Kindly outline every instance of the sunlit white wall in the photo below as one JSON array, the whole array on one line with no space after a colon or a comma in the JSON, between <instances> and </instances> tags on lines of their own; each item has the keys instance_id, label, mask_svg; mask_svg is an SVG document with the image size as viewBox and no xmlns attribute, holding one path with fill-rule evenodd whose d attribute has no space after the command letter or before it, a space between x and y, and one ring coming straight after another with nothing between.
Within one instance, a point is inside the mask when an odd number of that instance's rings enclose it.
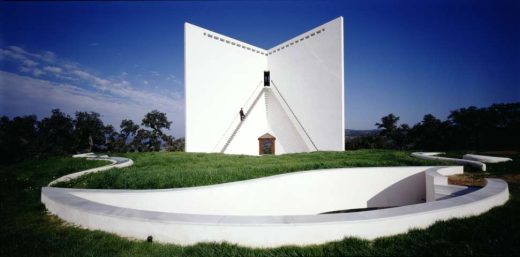
<instances>
[{"instance_id":1,"label":"sunlit white wall","mask_svg":"<svg viewBox=\"0 0 520 257\"><path fill-rule=\"evenodd\" d=\"M268 67L271 73L271 78L298 118L314 143L319 150L344 150L344 100L343 47L343 17L334 20L315 28L268 50ZM282 122L269 115L269 124L276 124Z\"/></svg>"},{"instance_id":2,"label":"sunlit white wall","mask_svg":"<svg viewBox=\"0 0 520 257\"><path fill-rule=\"evenodd\" d=\"M219 152L225 148L225 153L258 155L258 137L268 132L276 137L276 154L322 150L344 150L344 140L343 19L340 17L303 34L269 50L265 50L205 29L186 23L185 29L186 133L186 152ZM262 93L263 70L270 70L272 80L281 94L276 93L273 86ZM240 123L238 112L242 106L249 115L228 145L226 143ZM258 95L260 97L253 108L252 104Z\"/></svg>"},{"instance_id":3,"label":"sunlit white wall","mask_svg":"<svg viewBox=\"0 0 520 257\"><path fill-rule=\"evenodd\" d=\"M233 132L227 129L238 122L239 110L245 103L262 81L267 62L265 50L202 28L186 22L185 27L185 67L186 131L186 152L220 152L226 140L222 135ZM241 128L240 133L256 135L251 142L232 142L244 146L242 153L247 154L258 154L258 137L265 133L266 128L265 109L265 104L258 103L257 108L263 108L264 116L253 119L248 119L248 125ZM253 145L257 147L255 152L247 149L253 149ZM235 152L242 151L231 146ZM244 131L250 129L257 131Z\"/></svg>"}]
</instances>

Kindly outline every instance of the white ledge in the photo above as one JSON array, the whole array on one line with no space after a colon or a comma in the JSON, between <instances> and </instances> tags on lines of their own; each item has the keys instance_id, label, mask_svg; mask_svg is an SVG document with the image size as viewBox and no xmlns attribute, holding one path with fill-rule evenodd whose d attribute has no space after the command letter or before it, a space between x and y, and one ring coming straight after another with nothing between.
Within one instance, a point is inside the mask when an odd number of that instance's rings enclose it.
<instances>
[{"instance_id":1,"label":"white ledge","mask_svg":"<svg viewBox=\"0 0 520 257\"><path fill-rule=\"evenodd\" d=\"M462 173L462 166L430 166L426 167L385 167L329 169L297 172L243 181L201 187L157 190L115 190L77 189L46 187L42 188L41 200L50 212L69 222L90 229L98 229L124 236L145 240L150 234L156 241L186 245L191 245L202 242L226 242L255 247L276 247L284 245L307 245L324 243L342 239L349 236L370 239L402 233L414 228L425 228L440 220L477 215L506 202L509 196L507 183L499 179L487 179L486 187L466 193L460 193L460 188L448 186L444 176ZM398 206L399 207L357 212L326 214L318 213L348 209ZM435 195L443 194L449 198L440 198Z\"/></svg>"},{"instance_id":2,"label":"white ledge","mask_svg":"<svg viewBox=\"0 0 520 257\"><path fill-rule=\"evenodd\" d=\"M512 159L510 158L499 157L491 156L480 155L470 154L465 154L462 159L477 161L484 163L496 163L512 161Z\"/></svg>"},{"instance_id":3,"label":"white ledge","mask_svg":"<svg viewBox=\"0 0 520 257\"><path fill-rule=\"evenodd\" d=\"M48 186L52 186L60 182L66 182L84 175L91 173L97 173L97 172L109 170L113 168L122 168L127 167L133 165L133 161L131 159L120 157L110 157L106 155L96 155L93 153L87 153L83 154L72 155L75 158L86 158L89 160L100 160L107 161L111 162L111 164L103 166L82 171L65 175L54 180L49 183Z\"/></svg>"},{"instance_id":4,"label":"white ledge","mask_svg":"<svg viewBox=\"0 0 520 257\"><path fill-rule=\"evenodd\" d=\"M422 159L430 160L445 161L453 162L458 164L467 165L480 169L482 171L486 171L486 164L483 163L479 161L461 159L435 156L440 154L444 154L444 152L415 152L410 154L412 155L410 156Z\"/></svg>"}]
</instances>

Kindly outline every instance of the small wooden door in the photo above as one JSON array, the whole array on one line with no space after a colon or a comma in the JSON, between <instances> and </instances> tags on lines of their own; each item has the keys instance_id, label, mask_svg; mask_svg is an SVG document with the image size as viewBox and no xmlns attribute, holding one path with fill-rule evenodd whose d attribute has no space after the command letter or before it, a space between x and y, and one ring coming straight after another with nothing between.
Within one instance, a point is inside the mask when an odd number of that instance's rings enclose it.
<instances>
[{"instance_id":1,"label":"small wooden door","mask_svg":"<svg viewBox=\"0 0 520 257\"><path fill-rule=\"evenodd\" d=\"M270 134L268 133L265 134L258 138L259 142L259 154L261 155L270 154L274 155L275 153L275 142L276 138Z\"/></svg>"}]
</instances>

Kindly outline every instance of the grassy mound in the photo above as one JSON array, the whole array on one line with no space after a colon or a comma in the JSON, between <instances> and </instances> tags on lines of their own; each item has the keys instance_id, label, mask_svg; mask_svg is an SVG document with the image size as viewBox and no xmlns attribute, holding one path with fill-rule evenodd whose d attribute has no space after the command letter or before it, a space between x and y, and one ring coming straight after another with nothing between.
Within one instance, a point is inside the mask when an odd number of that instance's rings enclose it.
<instances>
[{"instance_id":1,"label":"grassy mound","mask_svg":"<svg viewBox=\"0 0 520 257\"><path fill-rule=\"evenodd\" d=\"M408 152L400 151L376 150L359 150L346 152L321 152L290 154L279 156L264 156L260 157L239 155L180 153L161 152L157 153L129 153L120 155L134 160L135 164L123 170L115 169L105 172L86 175L67 183L61 183L55 186L62 187L108 189L154 189L188 187L215 184L256 178L303 170L349 167L398 166L440 165L444 163L417 159L410 157Z\"/></svg>"},{"instance_id":2,"label":"grassy mound","mask_svg":"<svg viewBox=\"0 0 520 257\"><path fill-rule=\"evenodd\" d=\"M507 156L514 158L515 162L489 165L487 174L471 173L465 178L498 177L508 180L511 197L509 202L480 216L439 222L427 229L415 230L405 234L369 241L352 238L321 245L302 247L289 246L272 249L252 249L224 243L207 243L186 247L154 243L146 243L145 239L129 240L104 232L87 230L65 224L56 217L48 215L40 201L40 188L59 176L105 164L105 162L66 158L55 158L25 162L0 168L0 256L7 256L289 256L350 256L397 255L401 256L432 255L505 255L512 256L520 254L520 222L518 218L520 211L520 154L514 153ZM300 170L321 168L370 166L429 165L433 163L409 158L407 152L371 150L340 153L320 153L300 154L272 157L227 156L215 154L159 153L142 153L124 154L135 161L134 167L114 170L84 177L66 185L94 188L157 188L182 187L227 182Z\"/></svg>"}]
</instances>

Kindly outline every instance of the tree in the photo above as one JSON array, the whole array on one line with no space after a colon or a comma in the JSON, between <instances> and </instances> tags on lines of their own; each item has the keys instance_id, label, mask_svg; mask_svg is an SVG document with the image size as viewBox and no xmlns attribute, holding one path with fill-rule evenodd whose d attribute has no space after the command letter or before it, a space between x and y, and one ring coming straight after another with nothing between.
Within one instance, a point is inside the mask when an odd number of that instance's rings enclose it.
<instances>
[{"instance_id":1,"label":"tree","mask_svg":"<svg viewBox=\"0 0 520 257\"><path fill-rule=\"evenodd\" d=\"M168 135L164 135L162 136L162 140L164 143L164 147L166 151L184 151L185 149L185 139L183 138L176 139L172 136Z\"/></svg>"},{"instance_id":2,"label":"tree","mask_svg":"<svg viewBox=\"0 0 520 257\"><path fill-rule=\"evenodd\" d=\"M392 113L388 114L388 115L381 118L381 123L376 123L375 125L379 128L377 129L381 129L380 133L382 136L391 137L394 135L397 130L397 121L400 119Z\"/></svg>"},{"instance_id":3,"label":"tree","mask_svg":"<svg viewBox=\"0 0 520 257\"><path fill-rule=\"evenodd\" d=\"M74 137L73 139L74 126L72 118L68 115L65 114L58 109L53 109L50 117L42 119L38 126L38 132L40 140L40 151L51 154L64 154L72 152Z\"/></svg>"},{"instance_id":4,"label":"tree","mask_svg":"<svg viewBox=\"0 0 520 257\"><path fill-rule=\"evenodd\" d=\"M21 117L16 117L11 120L6 116L2 116L0 119L0 162L5 163L19 161L28 158L33 157L33 155L38 154L37 131L37 118L34 114Z\"/></svg>"},{"instance_id":5,"label":"tree","mask_svg":"<svg viewBox=\"0 0 520 257\"><path fill-rule=\"evenodd\" d=\"M478 108L474 106L469 106L471 107L458 109L451 112L448 118L453 126L454 132L454 139L457 140L457 146L461 148L480 150L487 142L486 137L490 134L495 123L492 116L485 108Z\"/></svg>"},{"instance_id":6,"label":"tree","mask_svg":"<svg viewBox=\"0 0 520 257\"><path fill-rule=\"evenodd\" d=\"M139 129L139 125L135 124L132 120L127 119L123 119L120 125L120 132L118 140L119 150L122 151L130 151L137 150L137 149L140 145L140 141L138 145L135 145L139 142L135 140L128 142L130 138L136 139L135 138L136 134Z\"/></svg>"},{"instance_id":7,"label":"tree","mask_svg":"<svg viewBox=\"0 0 520 257\"><path fill-rule=\"evenodd\" d=\"M169 129L172 122L168 121L166 114L158 111L154 110L145 115L142 121L142 125L153 130L141 133L140 136L143 137L141 142L146 145L149 151L159 151L161 147L161 138L164 134L161 129Z\"/></svg>"},{"instance_id":8,"label":"tree","mask_svg":"<svg viewBox=\"0 0 520 257\"><path fill-rule=\"evenodd\" d=\"M105 127L102 122L98 113L92 112L76 112L76 117L74 121L74 133L75 145L74 147L75 151L87 151L89 152L100 149L105 143Z\"/></svg>"},{"instance_id":9,"label":"tree","mask_svg":"<svg viewBox=\"0 0 520 257\"><path fill-rule=\"evenodd\" d=\"M409 134L411 130L408 124L401 124L397 129L393 137L393 140L396 147L401 150L408 149L411 147L410 143L411 145Z\"/></svg>"},{"instance_id":10,"label":"tree","mask_svg":"<svg viewBox=\"0 0 520 257\"><path fill-rule=\"evenodd\" d=\"M391 113L381 118L381 123L377 123L375 124L380 130L380 135L386 139L386 147L388 147L392 148L396 146L396 140L399 140L397 135L398 131L397 122L400 118Z\"/></svg>"},{"instance_id":11,"label":"tree","mask_svg":"<svg viewBox=\"0 0 520 257\"><path fill-rule=\"evenodd\" d=\"M120 138L120 134L119 133L115 131L114 127L112 125L108 125L104 127L104 131L105 141L104 147L107 151L112 152L120 152L124 148L124 144L121 144Z\"/></svg>"},{"instance_id":12,"label":"tree","mask_svg":"<svg viewBox=\"0 0 520 257\"><path fill-rule=\"evenodd\" d=\"M426 114L421 122L415 125L412 130L411 135L413 139L416 149L431 150L438 150L445 149L446 143L447 133L449 128L448 123L444 123L431 114Z\"/></svg>"}]
</instances>

